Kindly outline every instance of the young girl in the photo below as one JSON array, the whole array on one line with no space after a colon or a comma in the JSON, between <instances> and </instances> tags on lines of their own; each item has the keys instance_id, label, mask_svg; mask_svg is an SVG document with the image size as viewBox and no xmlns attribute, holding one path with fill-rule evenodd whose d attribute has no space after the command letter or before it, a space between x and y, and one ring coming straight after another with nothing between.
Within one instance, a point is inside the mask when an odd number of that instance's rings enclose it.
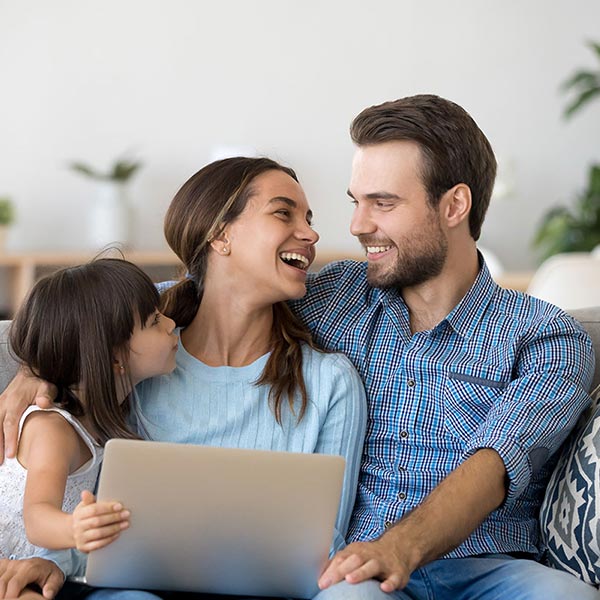
<instances>
[{"instance_id":1,"label":"young girl","mask_svg":"<svg viewBox=\"0 0 600 600\"><path fill-rule=\"evenodd\" d=\"M13 353L33 374L54 384L57 389L56 408L44 409L33 406L22 416L17 456L0 466L0 558L33 555L38 546L51 549L75 548L87 552L109 544L128 526L129 513L118 503L96 503L90 491L94 489L105 442L112 437L137 438L128 426L129 396L133 386L145 378L170 372L174 369L177 344L173 321L158 312L159 295L150 280L138 267L124 260L105 258L80 266L61 270L41 280L35 285L11 326L10 341Z\"/></svg>"}]
</instances>

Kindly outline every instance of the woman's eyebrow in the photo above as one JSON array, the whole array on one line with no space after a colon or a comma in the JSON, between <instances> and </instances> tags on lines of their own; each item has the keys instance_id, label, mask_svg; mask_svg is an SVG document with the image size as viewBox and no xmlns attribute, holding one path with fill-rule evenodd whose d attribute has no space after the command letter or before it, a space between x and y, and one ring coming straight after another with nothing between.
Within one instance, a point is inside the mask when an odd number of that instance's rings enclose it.
<instances>
[{"instance_id":1,"label":"woman's eyebrow","mask_svg":"<svg viewBox=\"0 0 600 600\"><path fill-rule=\"evenodd\" d=\"M292 208L297 209L298 205L296 201L290 198L282 196L277 196L269 200L269 204L279 203L283 203ZM308 210L306 215L309 220L313 218L313 214L312 210Z\"/></svg>"}]
</instances>

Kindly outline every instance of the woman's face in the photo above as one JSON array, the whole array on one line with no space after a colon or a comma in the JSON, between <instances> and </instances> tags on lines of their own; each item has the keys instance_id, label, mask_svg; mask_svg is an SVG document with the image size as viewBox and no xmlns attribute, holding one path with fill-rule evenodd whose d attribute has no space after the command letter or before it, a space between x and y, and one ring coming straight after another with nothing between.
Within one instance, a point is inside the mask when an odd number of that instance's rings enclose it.
<instances>
[{"instance_id":1,"label":"woman's face","mask_svg":"<svg viewBox=\"0 0 600 600\"><path fill-rule=\"evenodd\" d=\"M221 239L226 241L228 250L226 256L220 255L218 263L230 272L236 295L246 294L255 298L258 303L269 303L302 297L306 292L305 282L307 269L314 260L316 243L320 237L311 227L312 214L302 188L294 179L282 171L270 170L256 177L250 184L252 193L241 215L233 222L227 225Z\"/></svg>"}]
</instances>

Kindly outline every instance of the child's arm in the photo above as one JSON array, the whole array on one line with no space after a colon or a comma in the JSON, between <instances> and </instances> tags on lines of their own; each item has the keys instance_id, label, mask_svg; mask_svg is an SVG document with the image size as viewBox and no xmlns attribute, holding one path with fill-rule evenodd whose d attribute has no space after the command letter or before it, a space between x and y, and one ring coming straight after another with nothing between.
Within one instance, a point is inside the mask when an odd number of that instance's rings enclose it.
<instances>
[{"instance_id":1,"label":"child's arm","mask_svg":"<svg viewBox=\"0 0 600 600\"><path fill-rule=\"evenodd\" d=\"M91 456L89 450L77 432L60 414L52 412L35 412L28 417L25 423L19 444L18 459L27 470L27 478L24 501L24 519L27 536L31 543L50 549L62 549L76 547L73 516L62 511L63 499L68 475L84 464ZM116 512L111 509L108 514L104 514L98 530L100 536L108 538L106 528L111 529L110 535L115 535L111 528L117 527L120 531L123 519L120 511Z\"/></svg>"}]
</instances>

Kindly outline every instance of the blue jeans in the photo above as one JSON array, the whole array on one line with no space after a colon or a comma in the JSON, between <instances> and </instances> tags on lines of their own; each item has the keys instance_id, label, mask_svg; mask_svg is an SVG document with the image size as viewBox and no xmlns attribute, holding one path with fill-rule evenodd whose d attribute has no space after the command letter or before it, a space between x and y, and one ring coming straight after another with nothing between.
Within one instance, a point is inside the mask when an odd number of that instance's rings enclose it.
<instances>
[{"instance_id":1,"label":"blue jeans","mask_svg":"<svg viewBox=\"0 0 600 600\"><path fill-rule=\"evenodd\" d=\"M200 594L181 592L158 592L155 594L148 591L132 589L104 588L96 588L81 584L76 584L68 582L59 593L57 600L278 600L275 598L248 598L237 596L232 596L205 594Z\"/></svg>"},{"instance_id":2,"label":"blue jeans","mask_svg":"<svg viewBox=\"0 0 600 600\"><path fill-rule=\"evenodd\" d=\"M600 591L567 573L547 567L532 560L518 559L505 555L498 554L475 557L437 560L414 572L406 588L389 594L381 591L378 581L371 580L355 585L341 582L319 593L314 600L562 600L570 599L585 600L600 599Z\"/></svg>"}]
</instances>

